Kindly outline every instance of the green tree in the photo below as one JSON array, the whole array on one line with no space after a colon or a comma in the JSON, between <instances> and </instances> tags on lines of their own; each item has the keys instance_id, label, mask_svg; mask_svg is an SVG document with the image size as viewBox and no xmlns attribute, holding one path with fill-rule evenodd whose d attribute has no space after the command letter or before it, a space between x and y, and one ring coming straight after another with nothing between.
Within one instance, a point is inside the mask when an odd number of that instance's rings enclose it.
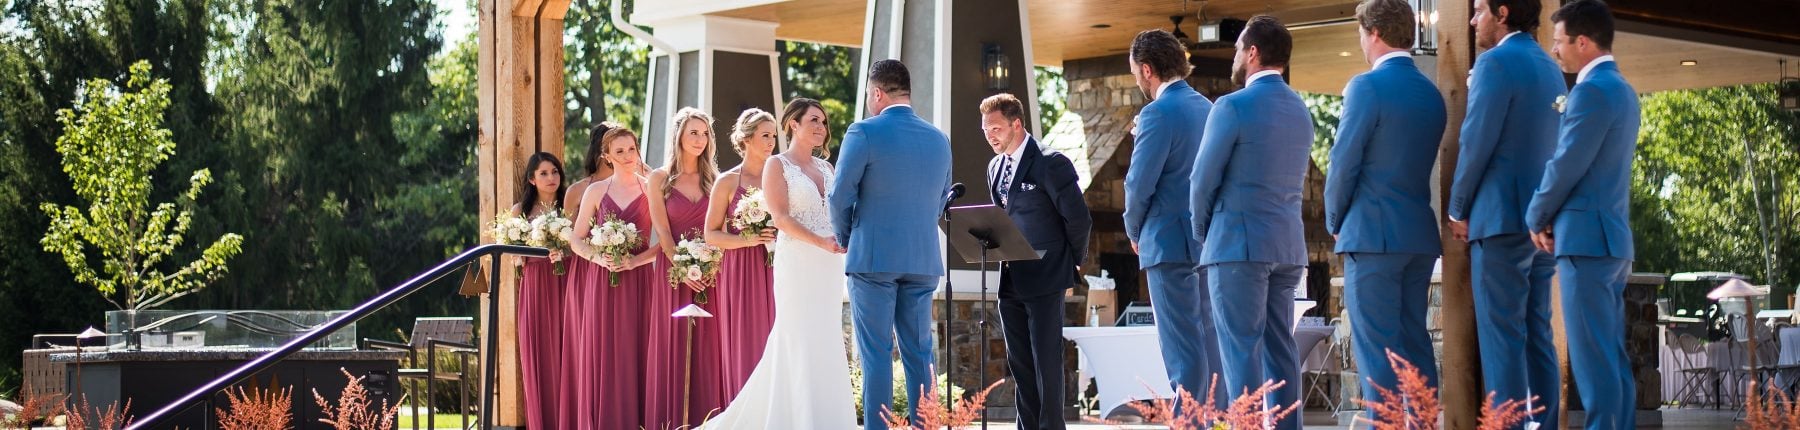
<instances>
[{"instance_id":1,"label":"green tree","mask_svg":"<svg viewBox=\"0 0 1800 430\"><path fill-rule=\"evenodd\" d=\"M45 202L40 208L52 219L42 241L45 250L59 254L79 282L93 285L116 307L126 310L154 308L203 287L226 273L225 261L241 252L242 236L228 233L207 247L201 257L169 273L160 267L183 241L192 223L194 206L201 189L211 181L210 170L202 169L193 173L179 209L175 203L163 203L150 210L151 171L174 154L176 145L169 130L160 127L168 107L170 86L166 81L151 78L149 62L134 63L125 88L116 88L104 79L91 80L83 91L79 108L59 110L58 119L66 132L57 140L57 151L63 155L62 165L79 197L89 203L85 209ZM89 263L88 245L100 254L103 271L96 271Z\"/></svg>"},{"instance_id":2,"label":"green tree","mask_svg":"<svg viewBox=\"0 0 1800 430\"><path fill-rule=\"evenodd\" d=\"M854 111L858 85L860 53L858 49L832 45L790 41L777 41L781 71L782 94L788 99L802 97L818 99L825 108L830 128L827 146L834 155L849 125L861 117Z\"/></svg>"},{"instance_id":3,"label":"green tree","mask_svg":"<svg viewBox=\"0 0 1800 430\"><path fill-rule=\"evenodd\" d=\"M419 0L341 1L310 0L245 0L227 9L218 43L228 48L218 56L216 95L226 111L223 136L234 152L232 162L245 184L228 197L245 205L238 221L251 225L246 256L256 264L240 266L241 287L223 291L211 305L236 308L342 308L371 296L377 287L390 286L421 269L416 261L441 256L445 245L426 242L407 231L381 232L382 221L395 212L410 184L430 184L445 172L431 170L464 149L446 144L442 151L412 151L419 146L401 140L402 117L425 109L434 102L427 62L441 49L433 4ZM430 218L406 221L399 228L434 221Z\"/></svg>"},{"instance_id":4,"label":"green tree","mask_svg":"<svg viewBox=\"0 0 1800 430\"><path fill-rule=\"evenodd\" d=\"M51 221L38 205L47 202L70 205L79 203L67 176L61 172L55 141L64 132L54 113L72 107L80 88L89 78L102 77L123 85L130 63L148 59L156 77L171 83L170 105L162 124L183 150L153 172L152 201L176 200L189 179L186 173L210 166L215 174L215 190L235 187L218 161L228 148L217 144L216 110L203 74L211 48L212 6L219 0L102 0L90 1L0 0L0 91L6 102L0 104L0 380L17 371L20 349L34 333L69 333L87 325L98 325L103 311L113 307L98 295L73 287L75 279L57 255L44 251L39 241ZM213 214L221 193L209 192L195 213L191 237L218 237L226 231ZM199 249L178 250L175 260L199 258Z\"/></svg>"},{"instance_id":5,"label":"green tree","mask_svg":"<svg viewBox=\"0 0 1800 430\"><path fill-rule=\"evenodd\" d=\"M641 127L648 75L649 46L615 27L610 14L611 0L575 0L571 4L565 23L565 81L567 110L565 114L565 169L571 178L587 174L577 167L584 163L589 139L589 127L602 121L613 121L634 128ZM628 17L633 9L632 0L624 0L623 11Z\"/></svg>"},{"instance_id":6,"label":"green tree","mask_svg":"<svg viewBox=\"0 0 1800 430\"><path fill-rule=\"evenodd\" d=\"M1335 141L1336 136L1343 109L1343 97L1329 94L1311 93L1302 92L1301 95L1311 116L1314 133L1314 140L1310 154L1314 163L1323 172L1328 172L1330 151Z\"/></svg>"},{"instance_id":7,"label":"green tree","mask_svg":"<svg viewBox=\"0 0 1800 430\"><path fill-rule=\"evenodd\" d=\"M1800 136L1794 115L1777 107L1774 86L1765 84L1647 94L1641 100L1643 117L1633 174L1632 224L1637 254L1635 270L1670 273L1692 271L1729 271L1750 276L1755 283L1776 285L1777 296L1791 293L1800 276L1800 257L1789 250L1800 241L1800 206L1792 194L1800 188ZM1768 226L1768 244L1765 250L1763 227Z\"/></svg>"},{"instance_id":8,"label":"green tree","mask_svg":"<svg viewBox=\"0 0 1800 430\"><path fill-rule=\"evenodd\" d=\"M1037 91L1037 102L1040 114L1040 127L1043 133L1049 133L1067 108L1066 101L1068 94L1067 83L1062 73L1062 69L1038 66L1034 68Z\"/></svg>"}]
</instances>

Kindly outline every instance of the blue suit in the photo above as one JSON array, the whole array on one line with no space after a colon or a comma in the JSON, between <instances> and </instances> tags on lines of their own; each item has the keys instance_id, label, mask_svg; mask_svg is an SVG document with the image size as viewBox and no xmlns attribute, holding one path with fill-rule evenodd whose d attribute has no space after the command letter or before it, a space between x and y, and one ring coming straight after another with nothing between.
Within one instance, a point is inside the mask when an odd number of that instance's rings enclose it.
<instances>
[{"instance_id":1,"label":"blue suit","mask_svg":"<svg viewBox=\"0 0 1800 430\"><path fill-rule=\"evenodd\" d=\"M946 135L917 116L909 106L893 106L872 117L852 124L847 131L828 200L837 241L848 250L845 269L851 280L850 295L854 331L865 387L892 387L892 356L897 337L912 406L909 414L917 421L917 394L935 378L929 370L933 360L930 299L945 271L937 226L950 184L951 151ZM889 390L864 390L865 424L870 429L885 429L879 411L893 404Z\"/></svg>"},{"instance_id":2,"label":"blue suit","mask_svg":"<svg viewBox=\"0 0 1800 430\"><path fill-rule=\"evenodd\" d=\"M1207 267L1215 321L1224 361L1224 379L1228 395L1236 396L1259 387L1268 379L1288 382L1265 399L1268 405L1291 405L1299 399L1299 364L1292 333L1293 295L1307 261L1300 210L1304 178L1310 166L1309 154L1313 136L1311 117L1299 96L1277 75L1254 76L1244 89L1220 98L1206 123L1206 132L1191 178L1191 210L1194 215L1194 236L1205 245L1199 262ZM1275 424L1276 429L1300 429L1300 418L1291 416Z\"/></svg>"},{"instance_id":3,"label":"blue suit","mask_svg":"<svg viewBox=\"0 0 1800 430\"><path fill-rule=\"evenodd\" d=\"M1326 226L1337 238L1335 251L1344 256L1346 308L1350 318L1355 359L1362 364L1364 399L1374 401L1381 397L1375 386L1397 389L1399 383L1386 354L1391 351L1419 368L1433 386L1437 385L1437 365L1426 321L1433 264L1442 251L1435 212L1432 207L1430 177L1447 121L1446 105L1436 86L1419 71L1411 57L1397 57L1380 62L1371 71L1352 78L1345 89L1344 107L1325 185Z\"/></svg>"},{"instance_id":4,"label":"blue suit","mask_svg":"<svg viewBox=\"0 0 1800 430\"><path fill-rule=\"evenodd\" d=\"M1471 76L1467 114L1461 130L1459 159L1447 211L1450 218L1468 221L1477 331L1486 390L1497 393L1498 400L1523 399L1533 395L1540 397L1537 405L1557 405L1560 374L1551 333L1550 284L1555 259L1536 250L1529 239L1524 211L1538 185L1556 140L1557 116L1553 103L1565 92L1565 81L1558 67L1528 34L1515 34L1478 57ZM1546 425L1558 422L1555 408L1549 408L1532 419Z\"/></svg>"},{"instance_id":5,"label":"blue suit","mask_svg":"<svg viewBox=\"0 0 1800 430\"><path fill-rule=\"evenodd\" d=\"M1126 205L1123 216L1128 237L1138 246L1140 268L1145 269L1163 357L1173 389L1185 390L1204 400L1216 374L1220 373L1220 351L1216 339L1207 284L1196 267L1201 244L1189 235L1191 228L1187 184L1212 103L1183 81L1174 81L1139 113L1137 131L1125 180ZM1212 392L1223 400L1223 385Z\"/></svg>"},{"instance_id":6,"label":"blue suit","mask_svg":"<svg viewBox=\"0 0 1800 430\"><path fill-rule=\"evenodd\" d=\"M1527 210L1527 220L1534 233L1550 228L1563 285L1561 289L1562 307L1581 311L1564 313L1572 369L1587 416L1586 429L1635 428L1636 384L1623 342L1625 335L1622 293L1630 272L1634 248L1629 222L1631 168L1641 119L1637 95L1612 61L1596 63L1571 91L1562 113L1560 139Z\"/></svg>"}]
</instances>

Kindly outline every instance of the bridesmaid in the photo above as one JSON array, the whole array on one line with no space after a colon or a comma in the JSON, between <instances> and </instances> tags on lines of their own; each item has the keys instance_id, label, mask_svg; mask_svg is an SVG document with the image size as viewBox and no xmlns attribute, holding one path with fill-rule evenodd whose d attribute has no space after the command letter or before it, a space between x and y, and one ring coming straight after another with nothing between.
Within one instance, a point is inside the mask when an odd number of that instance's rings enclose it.
<instances>
[{"instance_id":1,"label":"bridesmaid","mask_svg":"<svg viewBox=\"0 0 1800 430\"><path fill-rule=\"evenodd\" d=\"M576 385L575 429L636 429L643 423L645 349L648 345L647 322L666 318L644 306L649 294L665 287L654 264L661 250L649 244L650 220L646 193L649 189L644 177L637 136L630 130L620 127L608 130L602 137L605 161L615 170L612 176L589 186L584 195L571 243L574 251L599 265L599 269L588 272L584 278L573 282L574 287L587 290L580 301L569 300L568 315L581 332L570 338L567 347L576 349L577 361L563 366L570 374L570 383ZM638 226L643 245L622 261L604 257L587 242L591 227L609 215ZM618 285L609 285L607 276L612 273L621 273Z\"/></svg>"},{"instance_id":2,"label":"bridesmaid","mask_svg":"<svg viewBox=\"0 0 1800 430\"><path fill-rule=\"evenodd\" d=\"M649 299L651 319L647 368L646 428L658 429L697 425L704 417L716 413L728 399L723 382L718 323L714 318L700 318L690 322L669 317L678 308L694 303L694 293L711 286L695 283L668 285L663 278L664 287L653 290ZM650 207L657 243L664 252L658 259L659 271L667 271L679 241L685 236L697 237L702 234L710 193L717 175L712 117L697 108L682 108L670 121L673 127L664 166L650 173ZM686 324L696 324L690 340ZM709 311L718 305L710 302L701 306ZM690 346L692 350L692 362L687 361Z\"/></svg>"},{"instance_id":3,"label":"bridesmaid","mask_svg":"<svg viewBox=\"0 0 1800 430\"><path fill-rule=\"evenodd\" d=\"M760 359L774 318L772 272L768 259L768 248L776 236L772 230L751 238L741 237L737 229L729 227L727 219L736 215L736 206L748 190L759 187L762 182L763 167L775 149L778 140L775 117L760 109L753 108L743 112L735 124L730 139L732 146L743 158L743 163L722 174L712 191L706 217L705 241L726 250L717 287L710 295L716 305L715 316L720 328L721 341L718 347L725 357L723 365L726 399L734 398Z\"/></svg>"},{"instance_id":4,"label":"bridesmaid","mask_svg":"<svg viewBox=\"0 0 1800 430\"><path fill-rule=\"evenodd\" d=\"M554 274L554 262L563 259L561 251L552 251L549 258L525 258L517 305L517 326L526 419L528 427L534 429L559 429L556 414L560 411L561 387L556 382L562 380L559 374L563 360L563 329L566 281L563 276ZM522 201L511 209L512 214L530 219L560 210L563 196L563 171L561 162L553 154L538 152L528 159L519 192Z\"/></svg>"},{"instance_id":5,"label":"bridesmaid","mask_svg":"<svg viewBox=\"0 0 1800 430\"><path fill-rule=\"evenodd\" d=\"M592 298L586 296L597 292L591 285L574 285L578 282L585 282L593 277L590 273L601 270L599 266L577 254L566 264L567 272L564 281L570 284L565 291L567 304L563 321L565 345L574 345L587 339L587 332L579 330L584 326L578 323L591 316L583 315L589 310L574 305L578 303L588 303ZM578 217L588 186L610 177L613 170L606 160L601 137L608 131L619 126L612 122L602 122L590 128L590 139L583 165L587 175L569 186L562 203L564 214L579 223ZM565 372L559 380L566 381L557 388L556 407L552 413L555 419L547 428L558 429L578 429L577 414L586 408L580 407L576 401L578 388L582 385L566 382L572 381ZM580 362L591 363L593 358L587 356L586 361L578 361L574 355L580 350L574 348L563 348L563 362L573 364ZM587 229L581 229L576 235L585 237Z\"/></svg>"}]
</instances>

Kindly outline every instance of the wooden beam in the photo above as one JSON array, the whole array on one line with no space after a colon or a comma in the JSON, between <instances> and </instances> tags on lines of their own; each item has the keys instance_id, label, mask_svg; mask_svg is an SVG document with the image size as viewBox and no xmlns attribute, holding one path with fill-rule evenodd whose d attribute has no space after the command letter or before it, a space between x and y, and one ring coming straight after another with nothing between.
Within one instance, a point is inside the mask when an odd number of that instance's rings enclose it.
<instances>
[{"instance_id":1,"label":"wooden beam","mask_svg":"<svg viewBox=\"0 0 1800 430\"><path fill-rule=\"evenodd\" d=\"M1756 39L1788 45L1800 45L1800 7L1800 3L1789 0L1736 0L1728 2L1711 2L1684 0L1616 0L1608 2L1618 20L1684 29L1743 38Z\"/></svg>"},{"instance_id":2,"label":"wooden beam","mask_svg":"<svg viewBox=\"0 0 1800 430\"><path fill-rule=\"evenodd\" d=\"M1453 238L1447 217L1440 216L1440 239L1443 247L1440 325L1443 339L1442 364L1440 371L1440 396L1444 411L1445 428L1453 430L1476 429L1481 403L1484 397L1474 312L1468 242ZM1440 45L1437 61L1437 84L1446 102L1447 124L1438 155L1438 206L1441 215L1447 208L1460 148L1460 126L1466 114L1468 90L1467 81L1475 56L1473 34L1467 23L1471 16L1472 2L1466 1L1439 2L1440 25L1438 29Z\"/></svg>"},{"instance_id":3,"label":"wooden beam","mask_svg":"<svg viewBox=\"0 0 1800 430\"><path fill-rule=\"evenodd\" d=\"M568 0L481 0L478 13L478 63L479 133L478 154L480 215L484 221L506 212L515 204L523 164L534 152L543 151L561 156L564 151L562 114L563 70L562 33ZM516 427L524 425L516 311L518 290L515 261L506 261L499 267L502 283L488 292L498 295L498 332L481 334L497 338L499 346L495 351L483 350L484 357L497 360L496 387L484 387L483 392L498 392L495 425ZM487 299L481 300L483 317L489 312ZM493 239L484 234L483 243L492 243Z\"/></svg>"}]
</instances>

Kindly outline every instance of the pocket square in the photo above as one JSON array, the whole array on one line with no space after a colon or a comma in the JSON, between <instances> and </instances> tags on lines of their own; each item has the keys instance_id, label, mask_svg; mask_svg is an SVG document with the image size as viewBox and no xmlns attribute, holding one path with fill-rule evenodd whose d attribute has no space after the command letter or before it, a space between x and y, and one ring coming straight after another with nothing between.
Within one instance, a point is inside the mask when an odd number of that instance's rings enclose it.
<instances>
[{"instance_id":1,"label":"pocket square","mask_svg":"<svg viewBox=\"0 0 1800 430\"><path fill-rule=\"evenodd\" d=\"M1026 191L1031 191L1037 189L1037 185L1033 183L1025 182L1020 184L1021 190Z\"/></svg>"}]
</instances>

